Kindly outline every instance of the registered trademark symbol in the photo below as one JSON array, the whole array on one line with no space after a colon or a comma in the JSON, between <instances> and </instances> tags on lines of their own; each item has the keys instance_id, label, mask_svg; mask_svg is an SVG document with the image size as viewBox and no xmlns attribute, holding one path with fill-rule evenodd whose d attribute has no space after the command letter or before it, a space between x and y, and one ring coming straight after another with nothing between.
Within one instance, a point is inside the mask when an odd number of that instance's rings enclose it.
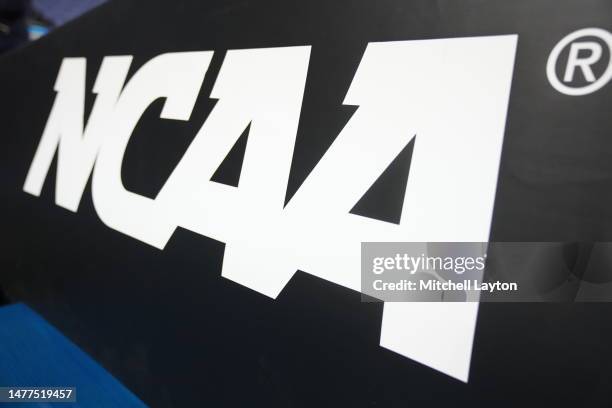
<instances>
[{"instance_id":1,"label":"registered trademark symbol","mask_svg":"<svg viewBox=\"0 0 612 408\"><path fill-rule=\"evenodd\" d=\"M553 49L548 59L546 70L548 80L555 89L563 94L575 96L590 94L604 87L612 78L612 33L599 28L585 28L571 33L562 39Z\"/></svg>"}]
</instances>

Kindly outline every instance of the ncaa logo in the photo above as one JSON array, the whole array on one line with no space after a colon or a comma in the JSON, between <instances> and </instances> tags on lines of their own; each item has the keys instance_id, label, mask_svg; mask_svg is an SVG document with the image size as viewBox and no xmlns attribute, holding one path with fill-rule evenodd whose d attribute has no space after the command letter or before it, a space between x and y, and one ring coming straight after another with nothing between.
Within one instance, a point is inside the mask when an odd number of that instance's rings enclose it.
<instances>
[{"instance_id":1,"label":"ncaa logo","mask_svg":"<svg viewBox=\"0 0 612 408\"><path fill-rule=\"evenodd\" d=\"M612 78L612 33L599 28L585 28L571 33L562 39L553 49L548 59L546 71L549 82L556 90L566 95L577 96L590 94L604 87Z\"/></svg>"}]
</instances>

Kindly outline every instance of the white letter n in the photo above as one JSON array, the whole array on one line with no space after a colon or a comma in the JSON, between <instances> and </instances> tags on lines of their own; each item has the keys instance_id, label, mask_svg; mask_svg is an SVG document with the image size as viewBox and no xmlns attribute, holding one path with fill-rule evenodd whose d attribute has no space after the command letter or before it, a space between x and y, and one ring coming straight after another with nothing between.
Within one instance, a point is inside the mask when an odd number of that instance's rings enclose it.
<instances>
[{"instance_id":1,"label":"white letter n","mask_svg":"<svg viewBox=\"0 0 612 408\"><path fill-rule=\"evenodd\" d=\"M125 81L132 58L131 56L120 56L118 57L106 57L101 66L93 91L97 96L87 127L84 130L84 114L86 63L86 58L65 58L62 62L54 88L57 94L42 136L26 178L23 191L39 197L56 151L58 152L55 201L57 205L76 212L86 185L94 165L95 159L105 134L104 130Z\"/></svg>"}]
</instances>

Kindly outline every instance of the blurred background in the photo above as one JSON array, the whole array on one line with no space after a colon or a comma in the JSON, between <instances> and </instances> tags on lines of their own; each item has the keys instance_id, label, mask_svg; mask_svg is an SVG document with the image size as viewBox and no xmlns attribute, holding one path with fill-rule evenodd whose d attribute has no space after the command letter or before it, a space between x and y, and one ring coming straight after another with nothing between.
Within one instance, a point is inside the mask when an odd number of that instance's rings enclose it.
<instances>
[{"instance_id":1,"label":"blurred background","mask_svg":"<svg viewBox=\"0 0 612 408\"><path fill-rule=\"evenodd\" d=\"M106 2L108 0L0 0L0 54L24 45L39 38L55 28L64 24L93 8Z\"/></svg>"}]
</instances>

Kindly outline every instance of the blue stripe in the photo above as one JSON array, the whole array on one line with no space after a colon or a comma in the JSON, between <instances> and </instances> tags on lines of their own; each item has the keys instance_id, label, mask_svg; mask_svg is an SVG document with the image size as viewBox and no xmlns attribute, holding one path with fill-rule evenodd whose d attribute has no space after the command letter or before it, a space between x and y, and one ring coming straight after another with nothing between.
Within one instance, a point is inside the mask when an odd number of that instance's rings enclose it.
<instances>
[{"instance_id":1,"label":"blue stripe","mask_svg":"<svg viewBox=\"0 0 612 408\"><path fill-rule=\"evenodd\" d=\"M64 407L80 408L99 407L120 407L124 408L147 407L140 400L93 360L37 314L23 304L0 307L0 386L8 387L15 386L37 386L76 387L77 403L28 403L0 404L2 407L11 406L20 408L39 407L59 408Z\"/></svg>"}]
</instances>

